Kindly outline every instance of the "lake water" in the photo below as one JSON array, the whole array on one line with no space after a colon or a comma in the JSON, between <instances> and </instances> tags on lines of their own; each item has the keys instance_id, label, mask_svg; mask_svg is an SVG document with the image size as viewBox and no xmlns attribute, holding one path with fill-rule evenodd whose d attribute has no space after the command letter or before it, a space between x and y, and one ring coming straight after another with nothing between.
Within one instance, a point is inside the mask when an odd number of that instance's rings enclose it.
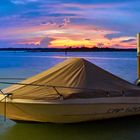
<instances>
[{"instance_id":1,"label":"lake water","mask_svg":"<svg viewBox=\"0 0 140 140\"><path fill-rule=\"evenodd\" d=\"M0 120L0 140L140 140L140 116L134 117L125 118L109 120L100 121L83 123L73 124L52 124L48 123L44 124L18 123L8 120L4 123L3 118L1 115ZM86 59L97 65L118 76L128 81L133 83L137 78L136 71L137 67L136 56L136 52L84 52L68 53L66 57L63 52L61 53L55 52L51 53L41 52L0 52L0 78L26 78L30 76L34 75L42 71L46 70L56 64L70 57L81 57ZM0 84L1 89L7 86ZM5 81L1 79L0 81Z\"/></svg>"}]
</instances>

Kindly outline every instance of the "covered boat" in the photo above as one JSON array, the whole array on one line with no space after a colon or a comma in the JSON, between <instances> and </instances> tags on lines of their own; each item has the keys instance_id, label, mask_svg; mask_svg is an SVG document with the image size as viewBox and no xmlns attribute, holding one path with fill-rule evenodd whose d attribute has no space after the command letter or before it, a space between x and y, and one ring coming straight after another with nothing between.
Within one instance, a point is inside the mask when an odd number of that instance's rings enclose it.
<instances>
[{"instance_id":1,"label":"covered boat","mask_svg":"<svg viewBox=\"0 0 140 140\"><path fill-rule=\"evenodd\" d=\"M13 85L2 90L2 94L0 96L0 114L3 115L12 120L19 121L31 121L42 122L65 123L70 123L102 119L119 117L140 114L140 88L110 73L86 60L81 58L70 58L45 71L39 74L29 78L19 83Z\"/></svg>"}]
</instances>

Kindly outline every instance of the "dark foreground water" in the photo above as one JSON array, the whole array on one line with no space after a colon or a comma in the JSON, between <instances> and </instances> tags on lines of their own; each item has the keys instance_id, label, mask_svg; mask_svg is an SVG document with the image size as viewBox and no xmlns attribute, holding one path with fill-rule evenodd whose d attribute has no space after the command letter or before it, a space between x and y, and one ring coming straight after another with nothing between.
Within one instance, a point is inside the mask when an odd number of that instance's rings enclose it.
<instances>
[{"instance_id":1,"label":"dark foreground water","mask_svg":"<svg viewBox=\"0 0 140 140\"><path fill-rule=\"evenodd\" d=\"M0 140L139 140L140 138L140 118L138 117L130 117L132 118L115 119L113 120L99 121L87 123L71 124L43 124L30 124L26 123L26 124L21 123L17 124L9 122L3 123L1 124L2 126L0 130L1 131L0 136Z\"/></svg>"},{"instance_id":2,"label":"dark foreground water","mask_svg":"<svg viewBox=\"0 0 140 140\"><path fill-rule=\"evenodd\" d=\"M0 120L0 140L140 140L140 116L137 116L126 118L117 119L101 121L83 123L73 124L52 124L48 123L44 124L15 123L15 122L8 120L4 123L3 118L1 115ZM49 68L54 65L70 57L82 57L115 74L130 82L134 82L136 78L136 52L116 52L80 53L70 53L66 56L62 53L44 53L22 52L0 52L0 78L19 77L25 78L31 76ZM8 85L0 85L0 89L5 87ZM5 81L1 79L0 81Z\"/></svg>"}]
</instances>

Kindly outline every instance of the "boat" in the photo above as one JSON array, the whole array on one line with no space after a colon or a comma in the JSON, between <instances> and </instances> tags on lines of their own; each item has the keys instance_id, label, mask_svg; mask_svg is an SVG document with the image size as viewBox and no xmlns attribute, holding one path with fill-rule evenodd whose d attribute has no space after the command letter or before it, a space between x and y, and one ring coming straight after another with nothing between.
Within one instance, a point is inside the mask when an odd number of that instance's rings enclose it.
<instances>
[{"instance_id":1,"label":"boat","mask_svg":"<svg viewBox=\"0 0 140 140\"><path fill-rule=\"evenodd\" d=\"M116 76L109 72L82 58L69 58L64 61L49 69L41 73L31 77L18 83L14 83L10 86L1 90L0 99L0 114L12 120L17 121L23 121L60 123L74 123L88 121L98 120L128 116L140 114L140 87L128 82L125 80Z\"/></svg>"}]
</instances>

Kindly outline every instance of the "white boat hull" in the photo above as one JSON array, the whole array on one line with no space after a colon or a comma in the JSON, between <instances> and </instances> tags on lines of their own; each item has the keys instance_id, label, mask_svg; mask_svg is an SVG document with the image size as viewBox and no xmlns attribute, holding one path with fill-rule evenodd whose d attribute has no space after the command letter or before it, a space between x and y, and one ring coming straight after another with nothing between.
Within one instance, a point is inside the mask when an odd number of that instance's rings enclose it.
<instances>
[{"instance_id":1,"label":"white boat hull","mask_svg":"<svg viewBox=\"0 0 140 140\"><path fill-rule=\"evenodd\" d=\"M43 122L64 123L71 123L96 120L111 118L114 118L133 115L140 114L140 97L107 97L105 98L84 99L65 100L53 101L49 102L37 101L18 99L11 100L7 100L6 105L6 117L12 120L21 121L28 121ZM4 116L4 111L5 107L4 105L4 101L0 103L0 114Z\"/></svg>"}]
</instances>

